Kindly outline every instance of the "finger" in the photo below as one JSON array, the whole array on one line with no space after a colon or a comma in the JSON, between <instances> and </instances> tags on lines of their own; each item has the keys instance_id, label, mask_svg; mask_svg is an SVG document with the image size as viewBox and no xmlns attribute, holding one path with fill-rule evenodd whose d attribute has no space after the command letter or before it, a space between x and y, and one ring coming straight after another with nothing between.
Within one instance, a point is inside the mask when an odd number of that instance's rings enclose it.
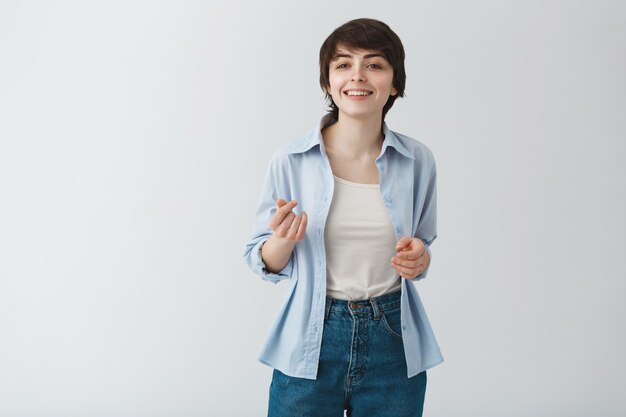
<instances>
[{"instance_id":1,"label":"finger","mask_svg":"<svg viewBox=\"0 0 626 417\"><path fill-rule=\"evenodd\" d=\"M293 200L288 202L281 207L277 209L275 214L271 220L269 227L274 230L281 224L287 214L290 213L293 208L297 205L297 201Z\"/></svg>"},{"instance_id":2,"label":"finger","mask_svg":"<svg viewBox=\"0 0 626 417\"><path fill-rule=\"evenodd\" d=\"M299 226L295 239L299 241L300 240L304 239L307 225L308 221L308 215L303 211L301 215L302 215L302 220Z\"/></svg>"},{"instance_id":3,"label":"finger","mask_svg":"<svg viewBox=\"0 0 626 417\"><path fill-rule=\"evenodd\" d=\"M391 262L392 266L397 265L395 266L400 266L406 268L413 269L418 268L425 268L426 264L426 258L422 257L415 259L409 260L403 259L396 256L391 258Z\"/></svg>"},{"instance_id":4,"label":"finger","mask_svg":"<svg viewBox=\"0 0 626 417\"><path fill-rule=\"evenodd\" d=\"M425 269L426 265L426 261L424 259L412 260L404 260L398 259L394 257L393 259L392 257L391 265L405 268L410 269Z\"/></svg>"},{"instance_id":5,"label":"finger","mask_svg":"<svg viewBox=\"0 0 626 417\"><path fill-rule=\"evenodd\" d=\"M425 250L421 252L418 250L414 251L411 251L397 252L395 256L397 258L402 260L413 261L419 260L423 258L425 256L426 252Z\"/></svg>"},{"instance_id":6,"label":"finger","mask_svg":"<svg viewBox=\"0 0 626 417\"><path fill-rule=\"evenodd\" d=\"M414 251L406 251L402 252L397 252L395 256L394 257L399 259L406 260L413 260L413 261L418 259L421 257L418 252Z\"/></svg>"},{"instance_id":7,"label":"finger","mask_svg":"<svg viewBox=\"0 0 626 417\"><path fill-rule=\"evenodd\" d=\"M286 237L288 231L293 221L296 216L293 212L290 211L284 218L282 222L278 225L274 231L278 236L282 237Z\"/></svg>"},{"instance_id":8,"label":"finger","mask_svg":"<svg viewBox=\"0 0 626 417\"><path fill-rule=\"evenodd\" d=\"M279 210L282 210L287 211L292 209L293 208L297 205L297 201L296 200L286 201L280 198L277 202L278 207L279 205Z\"/></svg>"},{"instance_id":9,"label":"finger","mask_svg":"<svg viewBox=\"0 0 626 417\"><path fill-rule=\"evenodd\" d=\"M302 219L302 215L296 215L287 232L285 237L291 240L295 240L298 230L300 224Z\"/></svg>"},{"instance_id":10,"label":"finger","mask_svg":"<svg viewBox=\"0 0 626 417\"><path fill-rule=\"evenodd\" d=\"M418 275L419 269L417 268L407 268L402 266L392 265L397 272L398 272L400 276L404 278L409 279L416 277Z\"/></svg>"},{"instance_id":11,"label":"finger","mask_svg":"<svg viewBox=\"0 0 626 417\"><path fill-rule=\"evenodd\" d=\"M405 247L398 251L409 255L407 256L413 257L417 256L417 257L421 256L426 252L426 248L422 241L416 238L412 238L412 239L409 245Z\"/></svg>"},{"instance_id":12,"label":"finger","mask_svg":"<svg viewBox=\"0 0 626 417\"><path fill-rule=\"evenodd\" d=\"M399 276L406 279L411 279L417 276L419 271L415 270L410 270L406 269L396 268L396 270Z\"/></svg>"},{"instance_id":13,"label":"finger","mask_svg":"<svg viewBox=\"0 0 626 417\"><path fill-rule=\"evenodd\" d=\"M397 265L409 268L415 268L419 265L419 261L417 259L411 260L407 260L396 257L392 257L391 259L391 263Z\"/></svg>"}]
</instances>

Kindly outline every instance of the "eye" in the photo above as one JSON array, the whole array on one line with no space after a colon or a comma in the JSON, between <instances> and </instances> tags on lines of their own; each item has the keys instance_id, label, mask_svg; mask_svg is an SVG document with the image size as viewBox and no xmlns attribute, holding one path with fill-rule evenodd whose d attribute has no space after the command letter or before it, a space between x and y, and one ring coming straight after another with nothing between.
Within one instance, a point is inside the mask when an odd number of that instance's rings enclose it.
<instances>
[{"instance_id":1,"label":"eye","mask_svg":"<svg viewBox=\"0 0 626 417\"><path fill-rule=\"evenodd\" d=\"M340 69L348 67L347 66L347 64L345 63L341 63L337 65L336 68L336 69Z\"/></svg>"},{"instance_id":2,"label":"eye","mask_svg":"<svg viewBox=\"0 0 626 417\"><path fill-rule=\"evenodd\" d=\"M366 66L369 67L376 69L382 69L382 66L378 64L374 63L371 63Z\"/></svg>"}]
</instances>

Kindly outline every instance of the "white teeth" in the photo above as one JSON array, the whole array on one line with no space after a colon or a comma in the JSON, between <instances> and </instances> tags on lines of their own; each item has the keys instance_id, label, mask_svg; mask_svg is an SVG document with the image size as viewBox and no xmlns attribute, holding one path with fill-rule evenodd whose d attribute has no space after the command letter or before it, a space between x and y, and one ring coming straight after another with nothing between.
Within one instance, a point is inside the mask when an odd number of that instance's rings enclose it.
<instances>
[{"instance_id":1,"label":"white teeth","mask_svg":"<svg viewBox=\"0 0 626 417\"><path fill-rule=\"evenodd\" d=\"M371 93L367 91L359 91L351 90L347 92L348 95L353 96L359 96L370 95Z\"/></svg>"}]
</instances>

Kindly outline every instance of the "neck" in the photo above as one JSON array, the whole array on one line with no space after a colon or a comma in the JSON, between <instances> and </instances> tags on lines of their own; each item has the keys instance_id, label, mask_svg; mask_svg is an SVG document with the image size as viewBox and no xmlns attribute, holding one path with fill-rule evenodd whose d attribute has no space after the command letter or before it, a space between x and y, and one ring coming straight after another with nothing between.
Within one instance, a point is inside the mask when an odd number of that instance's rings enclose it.
<instances>
[{"instance_id":1,"label":"neck","mask_svg":"<svg viewBox=\"0 0 626 417\"><path fill-rule=\"evenodd\" d=\"M354 118L344 115L340 111L338 121L324 130L323 135L325 142L325 146L349 157L355 158L369 156L377 156L380 152L384 138L382 132L382 117L359 119Z\"/></svg>"}]
</instances>

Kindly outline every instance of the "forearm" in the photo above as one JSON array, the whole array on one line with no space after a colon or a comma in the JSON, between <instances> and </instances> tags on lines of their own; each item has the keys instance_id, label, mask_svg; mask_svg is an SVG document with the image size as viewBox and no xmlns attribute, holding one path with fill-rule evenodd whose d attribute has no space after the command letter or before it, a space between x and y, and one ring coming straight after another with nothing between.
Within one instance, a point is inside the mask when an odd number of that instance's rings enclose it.
<instances>
[{"instance_id":1,"label":"forearm","mask_svg":"<svg viewBox=\"0 0 626 417\"><path fill-rule=\"evenodd\" d=\"M261 255L266 267L266 270L272 273L277 273L283 269L287 264L294 248L297 241L295 241L271 235L264 243L261 248Z\"/></svg>"}]
</instances>

